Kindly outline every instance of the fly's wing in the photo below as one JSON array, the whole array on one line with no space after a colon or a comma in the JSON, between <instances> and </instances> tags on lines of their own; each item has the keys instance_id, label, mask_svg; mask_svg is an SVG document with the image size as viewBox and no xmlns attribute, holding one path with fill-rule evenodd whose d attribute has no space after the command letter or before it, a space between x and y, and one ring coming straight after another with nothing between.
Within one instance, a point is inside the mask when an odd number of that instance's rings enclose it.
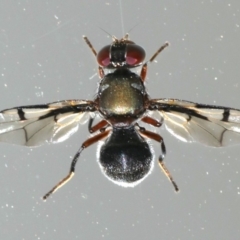
<instances>
[{"instance_id":1,"label":"fly's wing","mask_svg":"<svg viewBox=\"0 0 240 240\"><path fill-rule=\"evenodd\" d=\"M65 140L78 130L78 126L80 121L87 112L94 111L93 103L91 101L77 100L66 100L43 105L25 106L7 109L0 112L0 141L15 144L29 146L37 146L46 142L55 143L61 142Z\"/></svg>"},{"instance_id":2,"label":"fly's wing","mask_svg":"<svg viewBox=\"0 0 240 240\"><path fill-rule=\"evenodd\" d=\"M161 116L164 120L165 125L167 130L174 136L179 139L186 142L198 142L208 146L219 147L231 145L240 144L240 110L224 107L209 105L199 104L191 102L174 99L153 99L150 104L149 109L158 111Z\"/></svg>"}]
</instances>

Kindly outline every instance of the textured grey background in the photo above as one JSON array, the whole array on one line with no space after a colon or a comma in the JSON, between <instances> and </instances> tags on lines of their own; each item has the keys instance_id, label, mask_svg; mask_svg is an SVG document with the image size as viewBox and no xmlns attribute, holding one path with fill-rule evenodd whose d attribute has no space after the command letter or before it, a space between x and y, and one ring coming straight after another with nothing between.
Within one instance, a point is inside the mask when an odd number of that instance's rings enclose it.
<instances>
[{"instance_id":1,"label":"textured grey background","mask_svg":"<svg viewBox=\"0 0 240 240\"><path fill-rule=\"evenodd\" d=\"M133 27L130 33L131 39L144 47L149 58L166 40L172 44L149 67L147 88L153 98L172 97L203 103L215 104L240 108L240 71L239 67L240 59L240 2L232 0L226 1L165 1L79 1L75 0L63 1L11 1L1 0L0 8L0 109L16 106L45 103L66 99L93 99L99 78L95 75L97 68L94 57L82 39L82 35L87 35L97 50L110 42L109 37L99 27L120 38ZM40 197L67 174L72 157L88 134L85 126L66 142L56 145L47 145L34 149L4 144L0 144L0 238L5 240L20 239L24 240L43 239L154 239L238 239L240 234L239 226L240 218L240 165L239 146L220 149L207 148L198 144L186 144L177 140L162 128L161 133L164 137L168 152L165 161L181 190L180 194L175 194L173 188L156 164L152 174L141 184L132 189L125 189L115 185L103 176L96 161L96 145L84 151L78 164L74 178L44 204ZM158 144L152 143L157 156L160 152Z\"/></svg>"}]
</instances>

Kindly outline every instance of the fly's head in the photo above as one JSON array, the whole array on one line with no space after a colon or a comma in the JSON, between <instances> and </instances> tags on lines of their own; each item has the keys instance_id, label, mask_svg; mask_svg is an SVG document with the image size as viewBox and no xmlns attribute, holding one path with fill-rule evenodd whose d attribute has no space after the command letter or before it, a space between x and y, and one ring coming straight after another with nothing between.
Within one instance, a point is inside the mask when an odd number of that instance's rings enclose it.
<instances>
[{"instance_id":1,"label":"fly's head","mask_svg":"<svg viewBox=\"0 0 240 240\"><path fill-rule=\"evenodd\" d=\"M104 47L98 52L97 57L98 64L104 68L119 68L123 67L132 68L136 67L142 64L145 58L145 52L143 48L128 39L128 35L126 35L126 36L120 39L113 37L113 43Z\"/></svg>"}]
</instances>

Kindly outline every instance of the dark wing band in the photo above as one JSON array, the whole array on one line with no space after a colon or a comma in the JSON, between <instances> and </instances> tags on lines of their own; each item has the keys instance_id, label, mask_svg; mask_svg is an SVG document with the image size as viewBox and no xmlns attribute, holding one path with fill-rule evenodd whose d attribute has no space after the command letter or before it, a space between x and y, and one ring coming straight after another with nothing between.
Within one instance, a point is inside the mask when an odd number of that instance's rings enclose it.
<instances>
[{"instance_id":1,"label":"dark wing band","mask_svg":"<svg viewBox=\"0 0 240 240\"><path fill-rule=\"evenodd\" d=\"M23 106L4 110L0 112L0 141L21 145L32 146L37 146L46 142L55 143L61 142L65 140L78 130L78 126L80 122L87 113L95 111L94 105L91 101L77 100L66 100L43 105Z\"/></svg>"},{"instance_id":2,"label":"dark wing band","mask_svg":"<svg viewBox=\"0 0 240 240\"><path fill-rule=\"evenodd\" d=\"M205 145L216 147L226 146L231 145L240 144L240 110L230 108L211 105L198 104L196 103L174 99L152 99L148 110L154 110L158 111L161 116L164 120L167 129L172 135L181 140L187 142L199 142Z\"/></svg>"}]
</instances>

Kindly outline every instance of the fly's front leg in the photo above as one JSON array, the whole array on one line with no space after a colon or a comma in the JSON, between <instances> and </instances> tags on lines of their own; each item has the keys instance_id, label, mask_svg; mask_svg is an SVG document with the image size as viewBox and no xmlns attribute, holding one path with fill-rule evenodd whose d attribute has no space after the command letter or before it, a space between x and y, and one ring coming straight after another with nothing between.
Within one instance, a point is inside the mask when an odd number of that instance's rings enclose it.
<instances>
[{"instance_id":1,"label":"fly's front leg","mask_svg":"<svg viewBox=\"0 0 240 240\"><path fill-rule=\"evenodd\" d=\"M92 44L86 36L83 36L83 38L85 41L87 45L88 45L95 57L97 57L97 53L95 49ZM104 76L105 76L103 68L100 66L98 66L98 74L101 80Z\"/></svg>"},{"instance_id":2,"label":"fly's front leg","mask_svg":"<svg viewBox=\"0 0 240 240\"><path fill-rule=\"evenodd\" d=\"M169 43L166 42L165 44L160 47L148 61L143 64L141 71L140 76L143 82L145 81L147 73L147 71L148 65L147 67L148 62L152 62L159 54L161 52L168 46L169 46Z\"/></svg>"}]
</instances>

